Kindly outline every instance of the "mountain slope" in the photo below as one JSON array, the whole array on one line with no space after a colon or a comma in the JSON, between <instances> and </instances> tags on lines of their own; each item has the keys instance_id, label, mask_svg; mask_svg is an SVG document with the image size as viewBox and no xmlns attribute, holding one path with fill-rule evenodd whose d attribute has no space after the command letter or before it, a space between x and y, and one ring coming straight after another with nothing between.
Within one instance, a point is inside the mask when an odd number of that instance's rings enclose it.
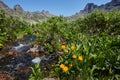
<instances>
[{"instance_id":1,"label":"mountain slope","mask_svg":"<svg viewBox=\"0 0 120 80\"><path fill-rule=\"evenodd\" d=\"M1 1L0 2L0 8L6 12L6 13L11 14L12 14L13 10L8 7L8 6Z\"/></svg>"},{"instance_id":2,"label":"mountain slope","mask_svg":"<svg viewBox=\"0 0 120 80\"><path fill-rule=\"evenodd\" d=\"M44 20L52 16L55 16L53 14L49 13L49 12L44 10L40 12L40 11L31 12L25 11L23 9L19 4L15 5L13 9L9 8L5 3L2 2L4 1L0 1L0 9L4 10L6 14L12 15L15 16L20 17L24 19L26 19L30 21L39 21Z\"/></svg>"},{"instance_id":3,"label":"mountain slope","mask_svg":"<svg viewBox=\"0 0 120 80\"><path fill-rule=\"evenodd\" d=\"M120 0L111 0L111 1L105 4L98 6L93 3L88 3L83 10L79 10L81 11L77 13L76 14L69 17L69 19L75 19L79 17L80 16L82 16L86 14L91 13L94 9L98 9L100 11L116 11L120 10Z\"/></svg>"}]
</instances>

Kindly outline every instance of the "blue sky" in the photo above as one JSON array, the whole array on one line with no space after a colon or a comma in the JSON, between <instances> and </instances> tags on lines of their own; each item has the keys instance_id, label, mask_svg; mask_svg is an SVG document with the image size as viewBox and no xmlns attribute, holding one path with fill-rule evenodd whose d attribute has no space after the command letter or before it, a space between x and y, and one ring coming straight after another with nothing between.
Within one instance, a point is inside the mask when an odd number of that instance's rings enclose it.
<instances>
[{"instance_id":1,"label":"blue sky","mask_svg":"<svg viewBox=\"0 0 120 80\"><path fill-rule=\"evenodd\" d=\"M20 4L25 11L30 11L30 12L34 11L38 11L47 10L51 13L56 15L60 15L69 16L75 14L75 13L80 11L80 10L84 9L85 5L88 3L93 3L99 5L104 4L111 1L112 0L4 0L2 1L6 4L11 8L14 8L12 7L16 4Z\"/></svg>"}]
</instances>

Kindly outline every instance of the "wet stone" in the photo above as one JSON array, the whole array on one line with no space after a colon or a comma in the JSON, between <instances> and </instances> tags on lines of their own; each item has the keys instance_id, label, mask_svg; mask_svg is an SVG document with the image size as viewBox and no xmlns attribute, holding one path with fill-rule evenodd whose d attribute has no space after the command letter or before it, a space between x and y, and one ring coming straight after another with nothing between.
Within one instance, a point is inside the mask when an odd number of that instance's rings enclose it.
<instances>
[{"instance_id":1,"label":"wet stone","mask_svg":"<svg viewBox=\"0 0 120 80\"><path fill-rule=\"evenodd\" d=\"M0 71L5 71L11 73L14 77L15 79L13 80L28 80L29 76L31 72L30 68L28 67L33 66L33 63L31 62L33 58L32 56L26 53L19 55L15 55L11 57L7 57L9 58L5 57L0 60Z\"/></svg>"},{"instance_id":2,"label":"wet stone","mask_svg":"<svg viewBox=\"0 0 120 80\"><path fill-rule=\"evenodd\" d=\"M31 48L32 46L29 44L20 44L17 46L15 46L10 49L13 50L17 52L25 52Z\"/></svg>"},{"instance_id":3,"label":"wet stone","mask_svg":"<svg viewBox=\"0 0 120 80\"><path fill-rule=\"evenodd\" d=\"M10 57L5 57L0 60L0 70L11 71L15 71L13 70L20 67L31 66L32 64L32 62L31 62L33 58L32 57L32 56L26 53L25 54L17 55Z\"/></svg>"},{"instance_id":4,"label":"wet stone","mask_svg":"<svg viewBox=\"0 0 120 80\"><path fill-rule=\"evenodd\" d=\"M22 39L18 40L18 41L22 43L23 42L35 41L36 39L36 35L32 35L28 36L24 36Z\"/></svg>"},{"instance_id":5,"label":"wet stone","mask_svg":"<svg viewBox=\"0 0 120 80\"><path fill-rule=\"evenodd\" d=\"M5 55L4 56L0 58L0 79L3 76L2 80L28 80L29 78L29 76L32 72L30 68L31 67L35 64L31 61L35 58L30 54L26 52L31 48L32 48L32 46L30 42L35 40L36 38L36 36L32 35L34 36L25 36L25 37L14 42L6 46L5 50L3 51L5 52L1 52ZM39 50L37 47L34 49ZM8 77L6 76L5 78L5 75L8 75ZM9 75L7 74L10 73ZM9 78L12 77L14 78Z\"/></svg>"},{"instance_id":6,"label":"wet stone","mask_svg":"<svg viewBox=\"0 0 120 80\"><path fill-rule=\"evenodd\" d=\"M8 51L4 52L6 55L4 57L0 58L0 77L3 76L5 76L6 74L7 72L7 74L10 73L7 79L7 76L6 77L6 78L1 80L28 80L30 75L32 72L30 68L30 67L34 66L34 63L40 63L40 67L41 69L46 68L48 68L48 70L50 69L52 64L57 62L59 58L58 57L55 53L51 53L47 55L44 55L45 48L44 47L40 47L37 45L32 46L29 42L30 41L34 41L36 37L37 36L26 36L28 37L24 37L24 38L19 40L15 42L10 46L6 47L6 50ZM9 77L11 79L8 79ZM23 44L24 43L26 44ZM2 73L3 72L5 73Z\"/></svg>"}]
</instances>

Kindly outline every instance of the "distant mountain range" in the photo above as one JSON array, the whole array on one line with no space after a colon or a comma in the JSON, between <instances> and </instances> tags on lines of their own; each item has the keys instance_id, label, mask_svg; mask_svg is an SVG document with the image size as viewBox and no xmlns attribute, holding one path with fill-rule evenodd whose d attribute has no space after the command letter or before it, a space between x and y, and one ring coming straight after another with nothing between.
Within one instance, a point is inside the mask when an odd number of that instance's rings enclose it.
<instances>
[{"instance_id":1,"label":"distant mountain range","mask_svg":"<svg viewBox=\"0 0 120 80\"><path fill-rule=\"evenodd\" d=\"M83 15L86 14L90 13L95 9L97 9L102 12L103 11L116 11L120 10L120 0L111 0L111 1L105 4L99 5L101 6L96 5L93 3L87 3L87 4L83 10L79 10L81 11L77 13L76 14L69 17L69 18L73 19L71 18L75 19L73 18L78 18L78 17Z\"/></svg>"},{"instance_id":2,"label":"distant mountain range","mask_svg":"<svg viewBox=\"0 0 120 80\"><path fill-rule=\"evenodd\" d=\"M19 4L15 5L13 9L9 8L5 3L2 2L4 1L0 1L0 8L6 12L6 14L10 14L11 15L16 16L27 19L33 21L31 20L36 21L44 20L50 17L54 16L56 16L50 13L48 12L50 11L44 11L46 10L41 11L37 11L33 12L24 11L23 9ZM103 4L99 6L98 6L93 3L88 3L83 10L79 10L81 11L79 12L74 15L68 17L69 19L73 19L77 18L82 15L90 13L95 9L98 9L100 11L115 11L120 10L120 0L111 0L111 1L105 4Z\"/></svg>"},{"instance_id":3,"label":"distant mountain range","mask_svg":"<svg viewBox=\"0 0 120 80\"><path fill-rule=\"evenodd\" d=\"M19 4L15 5L13 9L9 8L5 3L2 2L4 1L0 1L0 8L5 11L6 14L15 16L23 18L29 20L33 21L37 21L44 20L52 16L55 16L47 11L43 10L41 12L39 11L32 12L24 11L23 9Z\"/></svg>"}]
</instances>

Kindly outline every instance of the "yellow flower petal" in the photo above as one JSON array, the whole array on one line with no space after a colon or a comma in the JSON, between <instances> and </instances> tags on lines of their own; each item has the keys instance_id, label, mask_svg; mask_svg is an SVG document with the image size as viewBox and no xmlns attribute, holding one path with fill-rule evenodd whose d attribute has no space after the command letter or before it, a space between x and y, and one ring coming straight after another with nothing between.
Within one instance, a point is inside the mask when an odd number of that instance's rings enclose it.
<instances>
[{"instance_id":1,"label":"yellow flower petal","mask_svg":"<svg viewBox=\"0 0 120 80\"><path fill-rule=\"evenodd\" d=\"M65 66L66 65L62 64L61 63L60 68L64 68Z\"/></svg>"},{"instance_id":2,"label":"yellow flower petal","mask_svg":"<svg viewBox=\"0 0 120 80\"><path fill-rule=\"evenodd\" d=\"M65 45L61 45L61 49L65 49L67 47Z\"/></svg>"},{"instance_id":3,"label":"yellow flower petal","mask_svg":"<svg viewBox=\"0 0 120 80\"><path fill-rule=\"evenodd\" d=\"M76 56L75 54L71 57L75 59L76 58L78 57Z\"/></svg>"},{"instance_id":4,"label":"yellow flower petal","mask_svg":"<svg viewBox=\"0 0 120 80\"><path fill-rule=\"evenodd\" d=\"M66 66L64 66L63 71L66 72L68 71L68 67Z\"/></svg>"},{"instance_id":5,"label":"yellow flower petal","mask_svg":"<svg viewBox=\"0 0 120 80\"><path fill-rule=\"evenodd\" d=\"M75 46L73 44L71 47L71 50L74 50L75 48Z\"/></svg>"},{"instance_id":6,"label":"yellow flower petal","mask_svg":"<svg viewBox=\"0 0 120 80\"><path fill-rule=\"evenodd\" d=\"M78 59L78 60L82 61L83 60L83 56L79 56Z\"/></svg>"}]
</instances>

